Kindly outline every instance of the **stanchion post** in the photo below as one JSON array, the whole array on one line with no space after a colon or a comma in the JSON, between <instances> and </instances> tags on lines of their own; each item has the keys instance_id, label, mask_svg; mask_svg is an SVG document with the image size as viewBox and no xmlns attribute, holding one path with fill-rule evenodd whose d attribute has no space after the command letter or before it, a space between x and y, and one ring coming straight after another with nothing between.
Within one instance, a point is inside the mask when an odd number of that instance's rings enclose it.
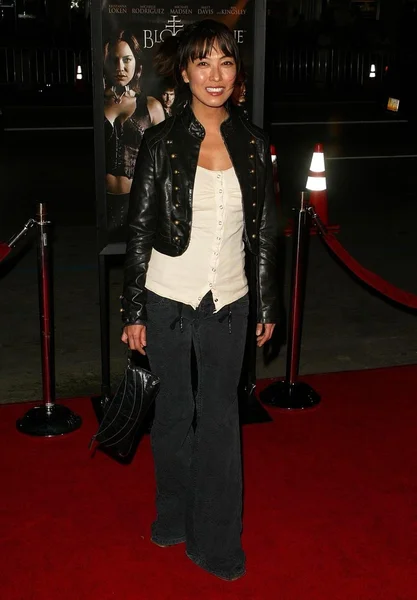
<instances>
[{"instance_id":1,"label":"stanchion post","mask_svg":"<svg viewBox=\"0 0 417 600\"><path fill-rule=\"evenodd\" d=\"M92 405L98 421L101 422L103 418L106 405L111 396L111 372L110 349L110 326L109 281L109 265L108 263L109 257L104 254L100 253L99 258L99 287L100 309L101 358L101 395L92 397Z\"/></svg>"},{"instance_id":2,"label":"stanchion post","mask_svg":"<svg viewBox=\"0 0 417 600\"><path fill-rule=\"evenodd\" d=\"M311 386L298 380L303 317L308 261L308 250L310 235L311 218L308 205L308 201L306 193L302 191L300 208L297 214L295 231L293 237L292 276L291 287L290 317L289 322L286 373L285 380L275 382L261 392L260 397L263 403L286 409L303 409L311 407L320 402L320 397Z\"/></svg>"},{"instance_id":3,"label":"stanchion post","mask_svg":"<svg viewBox=\"0 0 417 600\"><path fill-rule=\"evenodd\" d=\"M78 429L81 425L81 418L66 407L55 403L54 337L53 308L51 269L51 241L49 236L50 222L47 218L47 210L44 202L38 205L36 226L38 230L37 255L40 323L41 358L42 370L43 405L32 408L16 423L18 431L30 435L48 437L65 434Z\"/></svg>"},{"instance_id":4,"label":"stanchion post","mask_svg":"<svg viewBox=\"0 0 417 600\"><path fill-rule=\"evenodd\" d=\"M291 299L290 303L291 307L287 347L286 378L290 384L295 383L298 377L303 316L307 269L310 221L310 216L307 210L307 197L305 192L301 192L300 207L296 221L296 234L293 238L292 271Z\"/></svg>"},{"instance_id":5,"label":"stanchion post","mask_svg":"<svg viewBox=\"0 0 417 600\"><path fill-rule=\"evenodd\" d=\"M45 204L41 203L38 206L37 220L38 232L37 248L38 278L39 312L40 320L41 355L42 373L43 401L45 406L52 406L55 400L55 375L54 354L54 331L52 325L52 310L53 310L51 270L50 223L47 219L47 213Z\"/></svg>"}]
</instances>

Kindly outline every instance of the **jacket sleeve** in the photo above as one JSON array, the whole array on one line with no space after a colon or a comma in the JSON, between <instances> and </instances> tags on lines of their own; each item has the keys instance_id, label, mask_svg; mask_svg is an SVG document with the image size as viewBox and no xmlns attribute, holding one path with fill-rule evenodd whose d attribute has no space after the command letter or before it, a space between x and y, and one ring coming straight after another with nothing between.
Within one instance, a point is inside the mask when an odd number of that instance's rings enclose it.
<instances>
[{"instance_id":1,"label":"jacket sleeve","mask_svg":"<svg viewBox=\"0 0 417 600\"><path fill-rule=\"evenodd\" d=\"M125 260L123 294L121 298L122 308L122 319L125 325L138 324L145 324L147 319L146 312L146 296L145 281L157 225L157 203L154 173L154 159L147 142L146 131L139 150L129 200L127 247Z\"/></svg>"},{"instance_id":2,"label":"jacket sleeve","mask_svg":"<svg viewBox=\"0 0 417 600\"><path fill-rule=\"evenodd\" d=\"M283 221L278 209L277 200L275 196L271 156L269 148L269 143L266 139L265 160L265 193L259 231L258 278L258 323L277 323L280 316L280 300L281 296L280 283L280 275L283 265L280 264L283 259L282 244Z\"/></svg>"}]
</instances>

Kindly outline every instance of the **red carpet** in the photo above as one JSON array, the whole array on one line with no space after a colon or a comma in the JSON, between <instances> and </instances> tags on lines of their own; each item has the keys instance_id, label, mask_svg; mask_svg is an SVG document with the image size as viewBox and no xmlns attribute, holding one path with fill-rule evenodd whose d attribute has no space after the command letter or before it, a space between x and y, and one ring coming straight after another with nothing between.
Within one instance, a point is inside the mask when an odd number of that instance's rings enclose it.
<instances>
[{"instance_id":1,"label":"red carpet","mask_svg":"<svg viewBox=\"0 0 417 600\"><path fill-rule=\"evenodd\" d=\"M1 600L204 600L208 599L351 600L416 600L417 591L417 365L383 370L312 376L306 379L323 397L318 408L302 413L289 413L268 408L275 422L244 427L245 494L244 545L247 555L247 576L236 582L222 582L200 570L184 556L184 545L164 550L149 543L149 527L154 515L153 506L154 482L149 437L145 437L131 466L121 466L100 453L91 460L87 446L96 424L89 400L82 399L64 402L84 418L83 429L60 439L34 439L15 432L15 422L29 407L14 405L0 407L2 451L2 510L0 519L2 546L0 593Z\"/></svg>"}]
</instances>

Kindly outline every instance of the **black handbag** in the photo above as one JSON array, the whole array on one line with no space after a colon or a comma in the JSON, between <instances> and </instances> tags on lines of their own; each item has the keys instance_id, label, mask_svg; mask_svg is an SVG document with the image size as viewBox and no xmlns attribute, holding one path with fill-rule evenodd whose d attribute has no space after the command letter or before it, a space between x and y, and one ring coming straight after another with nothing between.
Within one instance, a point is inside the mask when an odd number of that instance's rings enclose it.
<instances>
[{"instance_id":1,"label":"black handbag","mask_svg":"<svg viewBox=\"0 0 417 600\"><path fill-rule=\"evenodd\" d=\"M130 463L133 458L140 436L140 431L145 417L159 390L160 380L148 370L136 364L130 357L123 377L113 397L106 401L103 407L103 413L97 433L91 438L90 449L96 441L96 448L122 463Z\"/></svg>"}]
</instances>

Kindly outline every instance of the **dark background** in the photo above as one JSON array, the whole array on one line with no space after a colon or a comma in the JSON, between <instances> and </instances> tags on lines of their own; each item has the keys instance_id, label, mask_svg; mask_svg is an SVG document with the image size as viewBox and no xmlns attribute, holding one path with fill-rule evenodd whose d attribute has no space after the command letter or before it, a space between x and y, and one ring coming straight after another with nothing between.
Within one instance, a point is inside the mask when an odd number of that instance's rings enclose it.
<instances>
[{"instance_id":1,"label":"dark background","mask_svg":"<svg viewBox=\"0 0 417 600\"><path fill-rule=\"evenodd\" d=\"M394 0L375 3L304 1L268 2L266 62L265 124L277 149L282 208L288 218L304 187L314 144L324 143L330 219L341 226L339 239L359 262L401 288L417 293L415 226L417 214L416 58L417 2ZM54 226L55 313L57 389L58 397L97 393L100 388L100 347L94 169L94 154L89 12L81 0L72 10L66 2L19 1L15 4L0 0L0 240L7 240L33 215L37 201L47 201ZM329 256L318 240L312 238L300 373L361 369L417 362L416 313L385 301L360 284ZM36 258L35 246L29 245L0 268L0 403L41 398ZM115 264L110 274L112 363L115 380L120 376L126 353L119 341L120 327L118 298L121 288L121 264ZM258 376L281 376L285 367L285 346L278 348L284 334L271 349L271 361L258 353ZM401 99L398 114L386 110L388 95ZM285 295L288 304L291 239L287 239L287 273ZM75 80L78 65L82 70L83 80ZM369 78L371 64L375 64L376 78Z\"/></svg>"}]
</instances>

